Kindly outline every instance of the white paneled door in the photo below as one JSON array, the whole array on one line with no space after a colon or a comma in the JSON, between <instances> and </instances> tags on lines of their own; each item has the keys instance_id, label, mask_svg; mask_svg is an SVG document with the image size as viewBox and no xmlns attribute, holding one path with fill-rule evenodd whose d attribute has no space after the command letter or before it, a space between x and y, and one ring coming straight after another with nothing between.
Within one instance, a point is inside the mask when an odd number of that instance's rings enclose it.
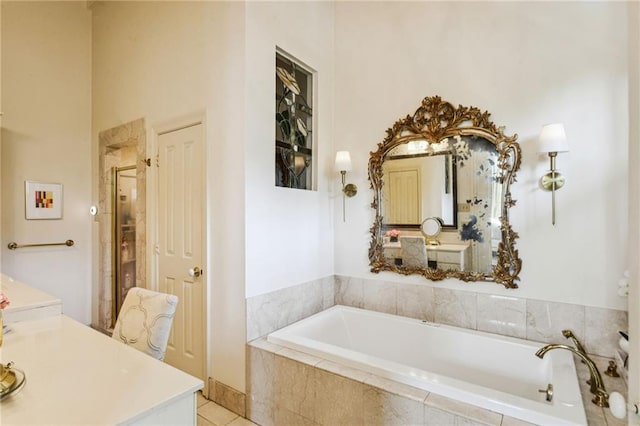
<instances>
[{"instance_id":1,"label":"white paneled door","mask_svg":"<svg viewBox=\"0 0 640 426\"><path fill-rule=\"evenodd\" d=\"M388 209L385 216L389 223L396 224L414 224L422 222L421 213L420 174L419 169L399 169L397 170L389 170L389 183L387 191L388 202L384 204Z\"/></svg>"},{"instance_id":2,"label":"white paneled door","mask_svg":"<svg viewBox=\"0 0 640 426\"><path fill-rule=\"evenodd\" d=\"M204 183L205 179L204 160L203 125L198 124L160 134L158 138L158 242L156 253L158 257L159 291L178 295L179 301L165 358L165 362L206 382L205 352L206 332L206 281L203 269L205 257L205 248L203 236L205 231L204 196Z\"/></svg>"}]
</instances>

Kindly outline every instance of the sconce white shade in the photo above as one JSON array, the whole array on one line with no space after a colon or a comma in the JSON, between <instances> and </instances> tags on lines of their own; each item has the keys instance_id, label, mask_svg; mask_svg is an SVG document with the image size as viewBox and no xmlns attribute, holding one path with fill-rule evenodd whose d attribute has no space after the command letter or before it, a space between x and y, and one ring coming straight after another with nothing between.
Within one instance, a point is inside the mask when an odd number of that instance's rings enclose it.
<instances>
[{"instance_id":1,"label":"sconce white shade","mask_svg":"<svg viewBox=\"0 0 640 426\"><path fill-rule=\"evenodd\" d=\"M339 172L346 171L351 171L351 164L350 153L347 151L337 151L335 159L335 171Z\"/></svg>"},{"instance_id":2,"label":"sconce white shade","mask_svg":"<svg viewBox=\"0 0 640 426\"><path fill-rule=\"evenodd\" d=\"M553 124L545 125L542 129L539 138L539 152L568 152L569 148L565 132L564 125L561 123L555 123Z\"/></svg>"}]
</instances>

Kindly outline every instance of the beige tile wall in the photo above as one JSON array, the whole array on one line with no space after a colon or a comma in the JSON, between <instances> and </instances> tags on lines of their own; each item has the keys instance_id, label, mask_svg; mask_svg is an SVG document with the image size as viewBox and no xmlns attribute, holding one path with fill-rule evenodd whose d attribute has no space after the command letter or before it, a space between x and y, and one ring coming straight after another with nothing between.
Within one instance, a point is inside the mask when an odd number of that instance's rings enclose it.
<instances>
[{"instance_id":1,"label":"beige tile wall","mask_svg":"<svg viewBox=\"0 0 640 426\"><path fill-rule=\"evenodd\" d=\"M613 358L614 351L618 348L619 330L628 330L628 316L626 311L591 307L587 306L520 298L513 296L494 295L411 284L387 282L350 277L335 276L335 304L351 306L410 317L455 326L483 331L545 343L564 343L565 339L562 335L562 329L571 329L581 341L588 353Z\"/></svg>"},{"instance_id":2,"label":"beige tile wall","mask_svg":"<svg viewBox=\"0 0 640 426\"><path fill-rule=\"evenodd\" d=\"M330 276L247 299L247 342L338 304L362 308L440 323L545 343L563 343L562 329L571 329L590 354L611 357L618 346L619 335L617 330L628 330L628 316L626 311L520 298L513 296L494 295L432 287L425 285L399 283L340 276Z\"/></svg>"},{"instance_id":3,"label":"beige tile wall","mask_svg":"<svg viewBox=\"0 0 640 426\"><path fill-rule=\"evenodd\" d=\"M329 276L324 278L253 297L247 299L246 303L247 317L247 341L263 336L292 323L326 309L334 305L334 276Z\"/></svg>"}]
</instances>

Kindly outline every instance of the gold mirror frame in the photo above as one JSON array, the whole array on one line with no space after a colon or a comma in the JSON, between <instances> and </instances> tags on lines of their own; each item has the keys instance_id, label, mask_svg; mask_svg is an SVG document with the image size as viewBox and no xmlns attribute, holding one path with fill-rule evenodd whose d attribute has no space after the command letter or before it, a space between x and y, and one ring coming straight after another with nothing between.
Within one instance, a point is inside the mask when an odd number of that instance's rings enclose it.
<instances>
[{"instance_id":1,"label":"gold mirror frame","mask_svg":"<svg viewBox=\"0 0 640 426\"><path fill-rule=\"evenodd\" d=\"M368 169L369 177L374 196L371 206L375 211L374 223L370 229L371 239L369 254L371 272L391 271L405 275L418 274L434 281L442 280L446 278L456 278L466 282L477 281L491 281L502 284L507 288L518 288L516 283L522 263L515 248L515 241L518 237L509 224L509 208L515 205L516 201L511 198L510 185L516 181L516 173L521 163L521 149L516 140L518 135L504 136L504 127L498 127L489 119L490 113L480 111L477 107L455 106L437 96L424 98L421 105L412 116L408 115L395 123L392 128L387 129L387 136L378 146L377 151L371 152ZM503 187L504 194L500 219L501 240L498 246L496 264L492 267L492 274L481 272L447 270L399 265L393 264L385 260L383 250L383 237L382 233L383 217L381 202L383 181L383 163L386 155L397 146L415 140L426 140L431 143L438 143L447 137L474 135L484 138L495 146L498 154L498 166L501 172L498 178Z\"/></svg>"}]
</instances>

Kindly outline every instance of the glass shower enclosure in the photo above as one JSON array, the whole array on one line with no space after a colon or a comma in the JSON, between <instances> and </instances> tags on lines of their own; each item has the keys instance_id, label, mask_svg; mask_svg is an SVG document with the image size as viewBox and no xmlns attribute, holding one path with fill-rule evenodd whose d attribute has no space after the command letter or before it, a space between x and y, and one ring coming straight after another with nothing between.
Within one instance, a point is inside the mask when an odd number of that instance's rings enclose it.
<instances>
[{"instance_id":1,"label":"glass shower enclosure","mask_svg":"<svg viewBox=\"0 0 640 426\"><path fill-rule=\"evenodd\" d=\"M136 285L136 201L137 197L136 176L136 165L121 167L114 167L114 202L113 251L114 268L113 281L113 293L112 316L114 325L124 300L129 290Z\"/></svg>"}]
</instances>

